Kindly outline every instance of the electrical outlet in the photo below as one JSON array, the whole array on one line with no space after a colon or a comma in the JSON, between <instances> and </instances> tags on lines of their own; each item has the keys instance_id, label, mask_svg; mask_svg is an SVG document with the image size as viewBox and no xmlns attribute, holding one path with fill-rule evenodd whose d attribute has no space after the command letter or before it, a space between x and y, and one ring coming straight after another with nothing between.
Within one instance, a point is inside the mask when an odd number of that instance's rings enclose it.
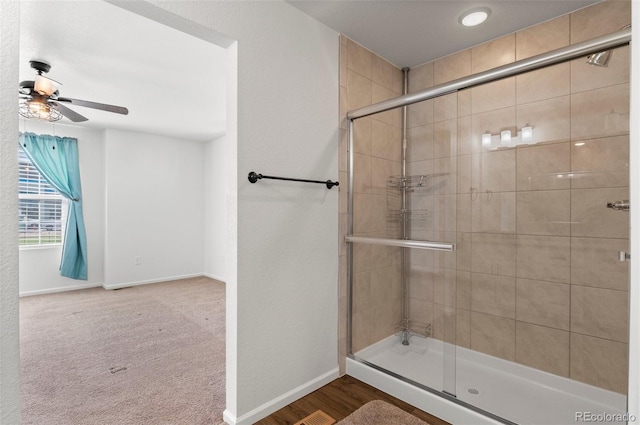
<instances>
[{"instance_id":1,"label":"electrical outlet","mask_svg":"<svg viewBox=\"0 0 640 425\"><path fill-rule=\"evenodd\" d=\"M136 256L135 258L134 256L134 261L135 265L141 265L142 263L142 257L138 256Z\"/></svg>"}]
</instances>

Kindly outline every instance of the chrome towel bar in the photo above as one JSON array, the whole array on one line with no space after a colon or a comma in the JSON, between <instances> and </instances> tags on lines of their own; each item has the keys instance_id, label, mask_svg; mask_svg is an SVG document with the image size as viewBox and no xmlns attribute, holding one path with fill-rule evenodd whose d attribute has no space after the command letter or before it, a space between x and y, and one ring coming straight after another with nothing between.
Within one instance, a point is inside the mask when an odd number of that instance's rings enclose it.
<instances>
[{"instance_id":1,"label":"chrome towel bar","mask_svg":"<svg viewBox=\"0 0 640 425\"><path fill-rule=\"evenodd\" d=\"M455 243L450 243L438 242L414 240L390 239L386 238L378 238L348 235L345 238L346 242L351 243L357 243L378 245L402 247L419 249L443 251L455 251Z\"/></svg>"}]
</instances>

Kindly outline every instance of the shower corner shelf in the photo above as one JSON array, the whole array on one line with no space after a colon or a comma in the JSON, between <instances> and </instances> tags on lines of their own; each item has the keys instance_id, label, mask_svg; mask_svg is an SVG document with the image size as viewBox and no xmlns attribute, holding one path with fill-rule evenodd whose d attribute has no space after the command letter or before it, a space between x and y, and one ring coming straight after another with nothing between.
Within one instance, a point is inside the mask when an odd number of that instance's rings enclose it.
<instances>
[{"instance_id":1,"label":"shower corner shelf","mask_svg":"<svg viewBox=\"0 0 640 425\"><path fill-rule=\"evenodd\" d=\"M389 186L399 188L412 188L425 187L431 178L431 175L413 175L411 176L391 176L387 181Z\"/></svg>"},{"instance_id":2,"label":"shower corner shelf","mask_svg":"<svg viewBox=\"0 0 640 425\"><path fill-rule=\"evenodd\" d=\"M410 336L417 336L423 338L427 338L431 337L432 333L432 326L428 323L424 323L414 322L411 320L407 321L402 321L396 324L395 334L399 336L403 335L405 331L409 333Z\"/></svg>"},{"instance_id":3,"label":"shower corner shelf","mask_svg":"<svg viewBox=\"0 0 640 425\"><path fill-rule=\"evenodd\" d=\"M422 220L426 220L430 218L430 214L428 210L408 210L404 212L400 211L393 211L388 213L387 217L387 221L393 222L396 221Z\"/></svg>"}]
</instances>

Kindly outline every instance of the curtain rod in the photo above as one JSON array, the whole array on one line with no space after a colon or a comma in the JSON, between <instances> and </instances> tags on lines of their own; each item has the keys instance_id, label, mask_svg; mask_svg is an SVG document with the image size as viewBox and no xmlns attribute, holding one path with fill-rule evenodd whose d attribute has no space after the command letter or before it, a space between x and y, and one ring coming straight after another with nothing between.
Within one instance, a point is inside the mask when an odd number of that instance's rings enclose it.
<instances>
[{"instance_id":1,"label":"curtain rod","mask_svg":"<svg viewBox=\"0 0 640 425\"><path fill-rule=\"evenodd\" d=\"M420 91L393 98L348 112L347 118L352 120L427 100L464 89L505 78L529 71L572 60L587 55L629 44L631 40L631 28L627 28L620 31L538 55L445 83Z\"/></svg>"}]
</instances>

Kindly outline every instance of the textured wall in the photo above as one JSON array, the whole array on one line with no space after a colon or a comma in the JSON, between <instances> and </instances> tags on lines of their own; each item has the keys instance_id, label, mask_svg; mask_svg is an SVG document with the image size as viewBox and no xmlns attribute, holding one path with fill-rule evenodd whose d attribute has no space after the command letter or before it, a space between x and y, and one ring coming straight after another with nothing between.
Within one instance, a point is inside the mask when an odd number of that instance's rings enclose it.
<instances>
[{"instance_id":1,"label":"textured wall","mask_svg":"<svg viewBox=\"0 0 640 425\"><path fill-rule=\"evenodd\" d=\"M16 219L18 210L17 193L18 173L17 160L18 118L15 102L5 101L0 103L0 288L0 424L7 425L18 424L20 419L19 400L19 386L18 281L18 224ZM15 86L18 78L19 20L19 3L15 1L2 1L0 5L0 42L2 57L0 64L0 99L12 99L15 95Z\"/></svg>"}]
</instances>

